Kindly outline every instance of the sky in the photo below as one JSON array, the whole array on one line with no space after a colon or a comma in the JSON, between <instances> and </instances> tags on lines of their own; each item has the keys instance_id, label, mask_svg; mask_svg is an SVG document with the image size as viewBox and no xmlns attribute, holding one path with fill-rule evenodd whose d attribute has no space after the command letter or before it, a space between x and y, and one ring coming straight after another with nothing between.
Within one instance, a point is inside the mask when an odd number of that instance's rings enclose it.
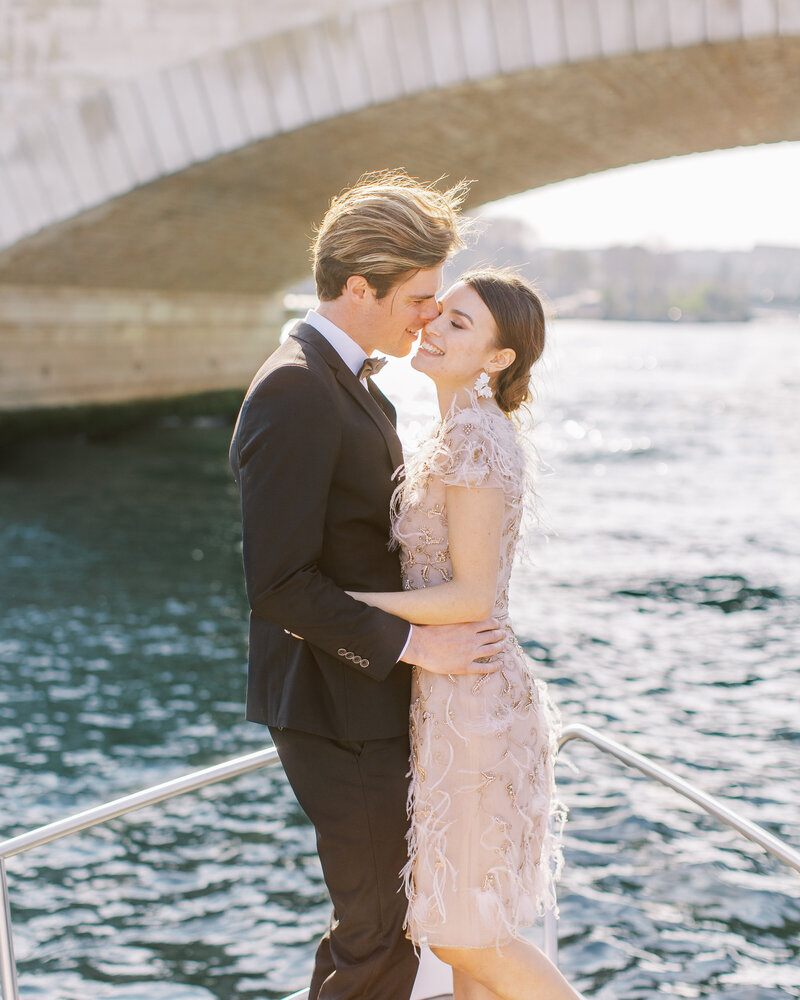
<instances>
[{"instance_id":1,"label":"sky","mask_svg":"<svg viewBox=\"0 0 800 1000\"><path fill-rule=\"evenodd\" d=\"M520 217L534 229L542 246L581 248L636 244L663 249L750 249L757 244L800 247L800 142L781 143L687 155L620 168L546 186L486 205L480 215Z\"/></svg>"}]
</instances>

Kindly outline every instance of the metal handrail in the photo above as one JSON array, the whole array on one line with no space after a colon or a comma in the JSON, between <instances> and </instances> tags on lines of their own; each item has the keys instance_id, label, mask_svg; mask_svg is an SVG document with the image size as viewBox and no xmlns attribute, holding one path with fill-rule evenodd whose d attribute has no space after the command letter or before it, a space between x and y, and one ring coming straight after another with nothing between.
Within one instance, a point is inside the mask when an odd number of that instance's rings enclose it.
<instances>
[{"instance_id":1,"label":"metal handrail","mask_svg":"<svg viewBox=\"0 0 800 1000\"><path fill-rule=\"evenodd\" d=\"M19 1000L5 862L8 858L155 803L274 764L279 760L276 749L271 747L199 770L77 813L55 822L0 842L0 984L3 1000ZM559 750L570 740L583 740L612 755L621 761L678 792L800 873L800 853L756 824L737 816L732 810L667 769L591 728L580 723L564 727L559 740ZM544 920L544 951L557 964L557 926L554 914L550 910Z\"/></svg>"},{"instance_id":2,"label":"metal handrail","mask_svg":"<svg viewBox=\"0 0 800 1000\"><path fill-rule=\"evenodd\" d=\"M274 764L278 761L277 749L270 747L196 771L74 814L63 819L4 841L0 843L0 984L3 1000L19 1000L5 860L9 857L22 853L60 838L100 824L138 809Z\"/></svg>"},{"instance_id":3,"label":"metal handrail","mask_svg":"<svg viewBox=\"0 0 800 1000\"><path fill-rule=\"evenodd\" d=\"M143 807L235 777L278 762L277 750L272 746L263 750L226 761L176 778L80 812L0 843L0 858L7 858L118 817Z\"/></svg>"},{"instance_id":4,"label":"metal handrail","mask_svg":"<svg viewBox=\"0 0 800 1000\"><path fill-rule=\"evenodd\" d=\"M583 724L574 724L564 728L559 741L559 749L570 740L579 739L589 742L625 763L678 792L727 825L735 829L748 839L756 843L770 854L800 873L800 851L791 847L759 825L739 816L730 808L712 796L701 791L687 781L668 769L629 749L612 739Z\"/></svg>"},{"instance_id":5,"label":"metal handrail","mask_svg":"<svg viewBox=\"0 0 800 1000\"><path fill-rule=\"evenodd\" d=\"M567 726L562 730L558 745L560 751L566 743L572 740L582 740L615 757L623 763L664 784L699 806L705 811L760 846L770 854L800 873L800 852L789 846L759 825L740 817L720 801L700 790L668 769L631 750L614 740L585 725L577 723ZM556 965L558 957L558 937L554 912L550 909L544 917L544 951Z\"/></svg>"}]
</instances>

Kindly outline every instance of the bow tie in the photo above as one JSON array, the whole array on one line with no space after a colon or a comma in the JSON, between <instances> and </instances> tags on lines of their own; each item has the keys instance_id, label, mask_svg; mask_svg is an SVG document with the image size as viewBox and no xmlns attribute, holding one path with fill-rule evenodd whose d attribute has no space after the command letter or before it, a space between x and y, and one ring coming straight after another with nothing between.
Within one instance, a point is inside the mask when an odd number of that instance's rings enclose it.
<instances>
[{"instance_id":1,"label":"bow tie","mask_svg":"<svg viewBox=\"0 0 800 1000\"><path fill-rule=\"evenodd\" d=\"M379 372L387 363L388 359L384 357L368 357L363 363L357 375L359 380L367 378Z\"/></svg>"}]
</instances>

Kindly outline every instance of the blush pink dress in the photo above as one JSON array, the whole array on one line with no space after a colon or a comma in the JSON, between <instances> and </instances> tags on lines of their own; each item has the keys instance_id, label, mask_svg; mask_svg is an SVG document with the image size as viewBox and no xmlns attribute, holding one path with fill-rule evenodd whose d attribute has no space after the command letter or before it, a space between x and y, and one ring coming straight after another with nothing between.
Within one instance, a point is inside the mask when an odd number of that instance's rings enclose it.
<instances>
[{"instance_id":1,"label":"blush pink dress","mask_svg":"<svg viewBox=\"0 0 800 1000\"><path fill-rule=\"evenodd\" d=\"M542 681L536 678L514 635L508 615L508 586L526 491L525 459L513 422L491 405L473 397L471 406L451 412L406 466L404 480L394 495L393 540L400 546L404 588L431 587L451 579L446 502L446 486L502 489L505 500L500 571L493 614L506 633L497 673L455 676L432 674L414 667L412 683L409 860L403 872L408 900L406 932L415 943L454 947L485 947L505 944L556 902L553 884L562 864L556 831L564 816L555 799L553 767L559 723Z\"/></svg>"}]
</instances>

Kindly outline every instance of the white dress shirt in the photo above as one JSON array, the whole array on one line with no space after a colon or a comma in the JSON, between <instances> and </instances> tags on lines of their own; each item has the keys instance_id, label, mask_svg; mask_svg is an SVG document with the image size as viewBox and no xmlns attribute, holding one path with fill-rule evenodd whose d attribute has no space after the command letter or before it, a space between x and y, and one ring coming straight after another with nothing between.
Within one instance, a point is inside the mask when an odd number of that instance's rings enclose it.
<instances>
[{"instance_id":1,"label":"white dress shirt","mask_svg":"<svg viewBox=\"0 0 800 1000\"><path fill-rule=\"evenodd\" d=\"M357 375L367 356L366 352L344 331L331 321L310 308L305 317L304 322L316 329L331 345L354 374Z\"/></svg>"},{"instance_id":2,"label":"white dress shirt","mask_svg":"<svg viewBox=\"0 0 800 1000\"><path fill-rule=\"evenodd\" d=\"M305 316L304 322L312 327L323 336L339 355L352 372L357 375L368 355L348 334L327 318L322 316L311 308ZM411 639L413 626L409 625L408 637L399 657L398 662L402 660ZM362 379L362 383L366 386L366 381Z\"/></svg>"}]
</instances>

